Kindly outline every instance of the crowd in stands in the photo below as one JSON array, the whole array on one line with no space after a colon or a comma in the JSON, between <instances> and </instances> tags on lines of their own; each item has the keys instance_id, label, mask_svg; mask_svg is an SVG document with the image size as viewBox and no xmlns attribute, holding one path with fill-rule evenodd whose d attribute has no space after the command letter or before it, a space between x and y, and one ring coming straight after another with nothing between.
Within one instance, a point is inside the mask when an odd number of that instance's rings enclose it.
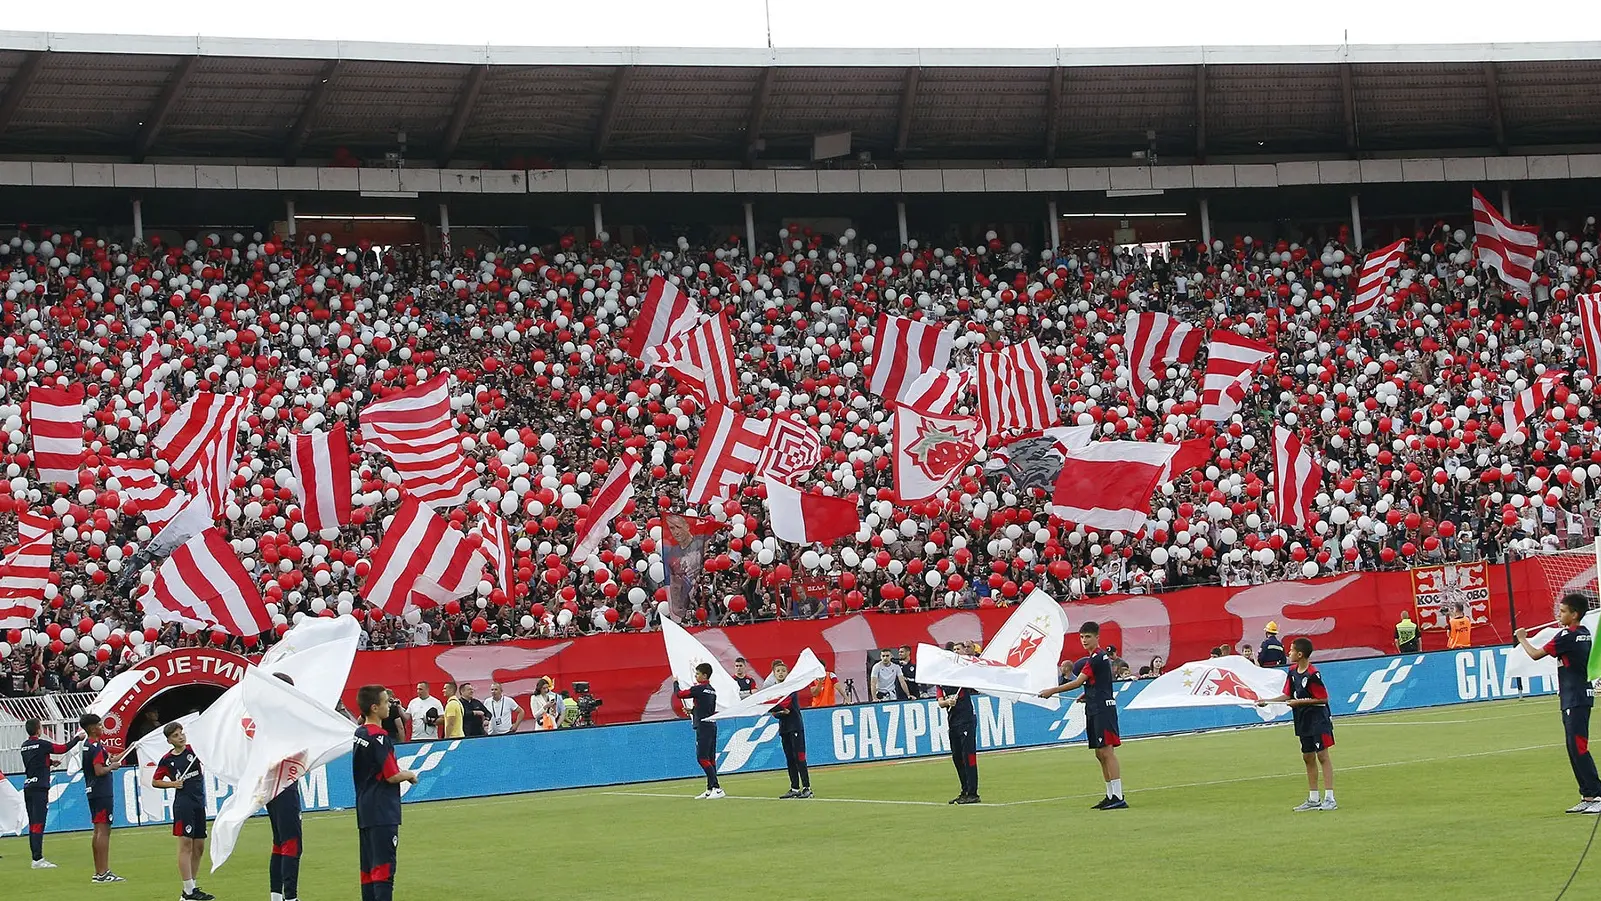
<instances>
[{"instance_id":1,"label":"crowd in stands","mask_svg":"<svg viewBox=\"0 0 1601 901\"><path fill-rule=\"evenodd\" d=\"M678 510L703 411L668 377L646 372L617 345L650 276L674 278L710 312L733 308L744 411L799 410L831 450L809 479L818 490L862 495L863 531L831 547L798 548L772 538L758 486L697 512L727 525L709 538L697 620L717 624L933 607L1002 605L1038 586L1058 598L1205 584L1240 584L1523 553L1592 535L1601 456L1574 296L1597 288L1595 219L1546 233L1532 300L1516 298L1474 260L1466 216L1414 233L1390 297L1363 323L1344 313L1359 255L1346 232L1267 242L1242 236L1174 247L1170 258L1098 245L1043 252L994 239L964 247L878 247L854 236L785 229L753 265L739 240L629 247L605 239L546 247L454 248L448 257L414 248L342 247L325 235L201 234L181 245L123 246L30 227L0 243L0 547L15 543L19 511L50 511L59 521L48 603L33 629L0 632L4 691L87 690L153 648L210 642L256 652L275 635L239 638L149 622L122 567L151 536L108 478L106 458L148 456L155 425L139 421L138 339L153 329L164 349L166 411L198 389L247 394L253 400L223 525L285 627L303 615L357 615L371 649L655 628L662 581L660 515ZM950 322L959 330L952 366L970 365L975 351L1036 336L1050 360L1062 421L1131 440L1211 439L1213 459L1158 491L1152 525L1139 534L1105 534L1050 519L1041 502L976 460L944 499L906 505L890 502L890 412L865 389L871 334L880 311ZM357 522L330 539L306 532L290 490L289 435L343 421L354 437L363 404L450 371L463 447L480 472L480 498L505 512L514 533L510 593L493 588L399 618L367 615L358 586L400 489L386 457L363 453L354 467ZM1170 367L1134 398L1120 347L1125 313L1161 310L1209 329L1237 329L1276 348L1240 414L1220 425L1196 419L1201 362ZM60 380L87 385L89 460L76 486L37 483L21 408L27 384ZM1272 424L1304 430L1324 467L1311 530L1283 529L1271 518ZM578 567L567 556L587 498L625 447L644 457L633 500L598 556ZM1549 368L1570 374L1528 429L1504 436L1500 405ZM462 528L473 518L461 507L441 511Z\"/></svg>"}]
</instances>

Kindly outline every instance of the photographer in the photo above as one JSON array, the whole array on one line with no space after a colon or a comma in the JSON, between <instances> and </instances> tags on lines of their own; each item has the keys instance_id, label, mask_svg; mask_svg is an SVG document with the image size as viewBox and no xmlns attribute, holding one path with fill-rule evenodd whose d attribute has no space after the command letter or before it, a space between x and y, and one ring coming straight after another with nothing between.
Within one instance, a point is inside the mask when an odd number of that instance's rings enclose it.
<instances>
[{"instance_id":1,"label":"photographer","mask_svg":"<svg viewBox=\"0 0 1601 901\"><path fill-rule=\"evenodd\" d=\"M416 687L417 693L416 697L408 703L405 710L410 741L422 741L440 738L439 724L444 712L444 704L438 699L431 696L428 682L419 682Z\"/></svg>"}]
</instances>

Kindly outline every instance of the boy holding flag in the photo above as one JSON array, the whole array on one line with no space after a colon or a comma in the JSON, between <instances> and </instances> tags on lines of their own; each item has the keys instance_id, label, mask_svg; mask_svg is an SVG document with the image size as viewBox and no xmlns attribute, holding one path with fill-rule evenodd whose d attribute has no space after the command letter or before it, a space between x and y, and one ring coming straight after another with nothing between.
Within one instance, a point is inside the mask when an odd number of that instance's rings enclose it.
<instances>
[{"instance_id":1,"label":"boy holding flag","mask_svg":"<svg viewBox=\"0 0 1601 901\"><path fill-rule=\"evenodd\" d=\"M786 762L791 788L779 799L809 799L813 797L810 787L806 755L804 723L799 692L794 692L780 700L769 710L779 724L779 735ZM789 676L787 664L781 660L774 660L772 666L772 677L779 683Z\"/></svg>"},{"instance_id":2,"label":"boy holding flag","mask_svg":"<svg viewBox=\"0 0 1601 901\"><path fill-rule=\"evenodd\" d=\"M1257 700L1258 707L1274 703L1286 703L1292 710L1295 734L1299 737L1309 786L1309 799L1292 809L1296 811L1338 810L1334 794L1334 771L1329 753L1335 742L1328 702L1328 691L1319 673L1310 661L1313 650L1312 642L1304 637L1297 637L1291 644L1289 655L1290 668L1286 678L1284 693L1278 697ZM1318 778L1320 766L1323 774L1324 795L1320 803L1318 796Z\"/></svg>"},{"instance_id":3,"label":"boy holding flag","mask_svg":"<svg viewBox=\"0 0 1601 901\"><path fill-rule=\"evenodd\" d=\"M43 840L48 811L52 757L66 754L84 738L80 734L64 745L42 738L42 724L39 718L28 718L24 724L29 738L20 747L25 772L23 793L28 820L29 838L33 869L46 869L57 868L54 864L43 857Z\"/></svg>"},{"instance_id":4,"label":"boy holding flag","mask_svg":"<svg viewBox=\"0 0 1601 901\"><path fill-rule=\"evenodd\" d=\"M709 683L714 669L707 663L699 663L694 668L696 681L694 685L676 692L675 699L692 701L692 723L696 738L696 752L698 761L706 775L707 789L696 799L723 799L726 793L721 789L716 770L717 723L708 719L716 713L717 697L715 688Z\"/></svg>"},{"instance_id":5,"label":"boy holding flag","mask_svg":"<svg viewBox=\"0 0 1601 901\"><path fill-rule=\"evenodd\" d=\"M363 720L353 738L352 773L355 789L359 841L361 901L389 901L393 898L401 811L400 783L417 783L416 773L398 767L394 748L381 724L391 711L387 691L382 685L366 685L357 691L358 708Z\"/></svg>"},{"instance_id":6,"label":"boy holding flag","mask_svg":"<svg viewBox=\"0 0 1601 901\"><path fill-rule=\"evenodd\" d=\"M1128 805L1123 795L1120 766L1115 749L1121 744L1115 696L1111 649L1099 648L1099 625L1095 622L1084 622L1079 629L1082 647L1090 653L1081 672L1074 678L1054 688L1040 692L1040 697L1046 698L1082 687L1084 691L1080 699L1086 706L1086 736L1088 746L1094 751L1103 774L1106 794L1092 809L1099 810L1127 809Z\"/></svg>"},{"instance_id":7,"label":"boy holding flag","mask_svg":"<svg viewBox=\"0 0 1601 901\"><path fill-rule=\"evenodd\" d=\"M198 758L189 746L182 723L174 722L166 725L163 732L172 749L158 761L152 784L156 789L172 789L176 792L172 804L174 836L178 838L178 868L183 887L181 901L214 901L215 896L201 890L196 883L206 837L206 810L202 767Z\"/></svg>"},{"instance_id":8,"label":"boy holding flag","mask_svg":"<svg viewBox=\"0 0 1601 901\"><path fill-rule=\"evenodd\" d=\"M1588 743L1588 727L1595 694L1591 678L1597 674L1593 637L1580 620L1588 610L1588 601L1582 594L1568 593L1559 601L1558 618L1561 628L1549 642L1538 648L1531 644L1524 629L1515 630L1515 638L1531 659L1538 660L1548 656L1556 657L1559 697L1569 759L1581 794L1581 801L1565 812L1581 814L1601 814L1601 782Z\"/></svg>"}]
</instances>

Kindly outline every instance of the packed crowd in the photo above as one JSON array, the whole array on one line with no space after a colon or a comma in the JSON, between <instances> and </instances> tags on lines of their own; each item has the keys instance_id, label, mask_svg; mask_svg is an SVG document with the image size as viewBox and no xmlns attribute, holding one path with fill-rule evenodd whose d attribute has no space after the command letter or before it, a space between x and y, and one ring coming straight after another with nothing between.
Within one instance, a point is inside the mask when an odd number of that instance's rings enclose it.
<instances>
[{"instance_id":1,"label":"packed crowd","mask_svg":"<svg viewBox=\"0 0 1601 901\"><path fill-rule=\"evenodd\" d=\"M180 246L123 247L30 228L0 244L0 425L6 486L0 486L0 546L14 543L19 511L50 511L59 523L43 621L0 634L6 692L93 689L120 666L157 648L207 642L256 651L275 636L233 638L151 621L136 605L139 576L122 570L151 534L119 496L105 459L146 456L156 425L139 421L138 339L153 329L163 348L167 412L196 389L248 394L253 401L223 526L284 628L302 615L351 615L363 620L370 649L654 628L663 591L660 515L678 510L703 410L668 377L648 373L617 346L650 276L673 277L710 312L733 310L744 411L799 410L832 449L809 481L824 492L860 494L864 525L854 541L809 548L780 544L768 531L759 487L697 512L726 526L709 538L696 618L717 625L876 610L1005 604L1039 586L1057 598L1294 578L1532 551L1591 534L1601 459L1573 295L1596 289L1596 220L1545 236L1532 301L1517 299L1474 261L1468 233L1443 221L1413 236L1391 297L1364 323L1343 313L1358 255L1344 231L1299 243L1236 237L1153 256L1099 246L1040 253L994 239L969 247L887 249L856 238L785 229L753 266L739 241L629 248L607 240L455 251L446 258L407 248L338 247L326 234L287 242L258 234L202 235ZM891 501L890 412L865 389L875 318L880 310L948 322L959 331L952 366L970 365L975 351L1035 336L1048 354L1063 421L1134 441L1209 437L1213 459L1160 489L1151 525L1139 534L1104 534L1054 520L980 455L943 499L905 505ZM336 535L308 534L295 505L286 447L293 432L344 422L354 437L362 405L443 372L452 373L457 424L480 475L479 497L508 516L515 550L507 594L485 579L475 595L399 618L367 615L358 586L401 492L386 457L363 453L352 474L357 522ZM1170 367L1134 399L1120 348L1125 313L1158 309L1209 328L1238 329L1277 348L1239 415L1221 425L1195 420L1202 361ZM59 379L88 387L87 463L76 486L37 483L21 407L27 385ZM1325 469L1310 531L1282 529L1271 519L1272 423L1304 430ZM600 554L578 567L567 556L587 498L625 448L644 457L635 495ZM1504 441L1500 405L1549 367L1571 373L1539 421ZM463 528L473 516L461 506L441 512Z\"/></svg>"}]
</instances>

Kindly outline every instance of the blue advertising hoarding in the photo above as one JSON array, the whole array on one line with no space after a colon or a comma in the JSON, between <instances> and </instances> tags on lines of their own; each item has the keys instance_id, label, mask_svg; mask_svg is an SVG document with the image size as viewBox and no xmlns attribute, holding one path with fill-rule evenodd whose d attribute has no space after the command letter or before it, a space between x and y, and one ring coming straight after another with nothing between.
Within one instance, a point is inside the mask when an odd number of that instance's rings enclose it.
<instances>
[{"instance_id":1,"label":"blue advertising hoarding","mask_svg":"<svg viewBox=\"0 0 1601 901\"><path fill-rule=\"evenodd\" d=\"M406 803L695 777L700 775L688 722L679 720L400 745L399 766L419 772L418 784L402 786ZM1510 646L1320 663L1334 716L1421 708L1517 696L1516 686L1504 673ZM948 754L944 713L932 699L805 710L808 762L815 766ZM1019 748L1084 741L1084 705L1064 703L1057 711L980 695L976 700L980 749ZM1131 738L1288 721L1287 714L1267 721L1257 709L1245 706L1126 710L1127 706L1150 682L1126 682L1117 685L1122 737ZM718 771L727 774L785 769L775 719L764 716L720 723ZM299 782L305 810L344 810L355 803L348 756L309 773ZM80 774L54 774L48 832L88 830L89 816ZM140 825L136 769L130 766L117 774L116 826ZM228 790L211 781L207 797L213 814ZM1536 679L1524 694L1553 694L1554 680Z\"/></svg>"}]
</instances>

